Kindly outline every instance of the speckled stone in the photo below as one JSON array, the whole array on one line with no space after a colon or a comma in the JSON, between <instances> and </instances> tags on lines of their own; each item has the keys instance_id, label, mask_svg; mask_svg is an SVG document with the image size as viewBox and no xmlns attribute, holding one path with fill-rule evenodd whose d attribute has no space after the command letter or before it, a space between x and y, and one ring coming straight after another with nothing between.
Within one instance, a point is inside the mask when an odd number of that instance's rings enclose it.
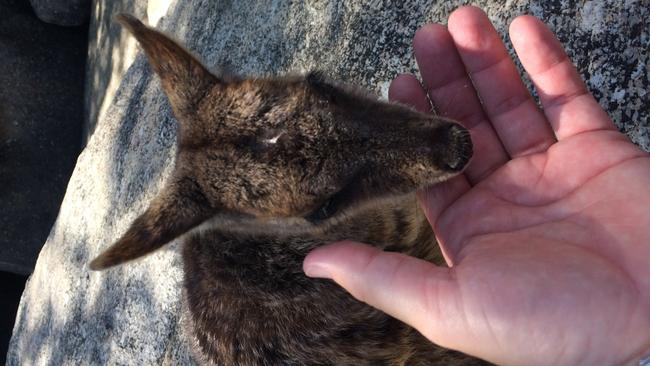
<instances>
[{"instance_id":1,"label":"speckled stone","mask_svg":"<svg viewBox=\"0 0 650 366\"><path fill-rule=\"evenodd\" d=\"M134 9L138 17L148 13L147 4L98 1L91 25L97 34L91 36L89 68L87 107L95 117L89 117L88 143L77 164L60 213L23 296L8 356L8 365L35 364L190 364L179 323L182 271L176 245L172 245L130 265L100 273L88 272L87 262L119 237L158 191L169 174L174 155L175 123L158 83L141 55L129 57L133 45L119 28L107 25L112 12ZM367 87L385 96L391 78L399 72L416 71L410 45L415 30L427 21L443 22L462 1L407 1L393 7L371 0L290 2L274 1L221 2L180 0L172 4L157 26L177 38L203 58L210 67L219 67L250 75L267 75L321 69L336 78ZM648 47L648 1L484 1L472 2L484 8L502 33L515 16L529 12L545 20L564 42L589 86L620 127L645 149L650 149L648 134ZM104 58L113 55L110 62Z\"/></svg>"}]
</instances>

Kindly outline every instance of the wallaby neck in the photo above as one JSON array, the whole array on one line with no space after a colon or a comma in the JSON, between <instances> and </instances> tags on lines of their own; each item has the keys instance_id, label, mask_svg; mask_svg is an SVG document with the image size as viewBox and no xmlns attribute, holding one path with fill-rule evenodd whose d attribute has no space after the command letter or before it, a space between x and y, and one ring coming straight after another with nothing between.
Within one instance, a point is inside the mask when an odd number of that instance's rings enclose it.
<instances>
[{"instance_id":1,"label":"wallaby neck","mask_svg":"<svg viewBox=\"0 0 650 366\"><path fill-rule=\"evenodd\" d=\"M299 219L260 219L254 220L233 216L223 216L212 218L191 231L187 236L202 235L218 232L230 237L240 237L244 240L265 238L274 241L307 241L316 246L340 240L351 240L370 244L382 249L401 252L429 260L435 259L425 252L431 250L434 238L430 227L413 193L367 204L342 215L321 226L314 226Z\"/></svg>"},{"instance_id":2,"label":"wallaby neck","mask_svg":"<svg viewBox=\"0 0 650 366\"><path fill-rule=\"evenodd\" d=\"M302 262L306 254L316 247L334 241L347 239L368 243L385 250L397 251L428 260L434 260L437 252L433 234L414 197L410 196L397 201L362 211L325 229L302 234L243 232L239 229L205 228L190 235L183 246L187 303L197 357L209 365L306 364L332 365L347 364L353 359L360 364L403 364L402 360L393 359L410 355L415 344L429 344L425 339L402 323L356 300L331 281L306 277L302 270ZM363 342L368 339L382 339L379 343ZM268 344L278 339L282 340L269 349ZM319 364L312 360L323 360Z\"/></svg>"}]
</instances>

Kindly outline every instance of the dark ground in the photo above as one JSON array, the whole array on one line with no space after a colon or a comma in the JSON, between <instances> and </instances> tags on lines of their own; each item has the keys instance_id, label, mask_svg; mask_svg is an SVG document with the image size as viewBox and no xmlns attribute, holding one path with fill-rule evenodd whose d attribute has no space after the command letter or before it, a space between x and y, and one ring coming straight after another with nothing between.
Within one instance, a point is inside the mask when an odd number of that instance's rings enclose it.
<instances>
[{"instance_id":1,"label":"dark ground","mask_svg":"<svg viewBox=\"0 0 650 366\"><path fill-rule=\"evenodd\" d=\"M27 277L6 272L0 272L0 360L0 364L5 364L5 360L17 310L20 298L24 288Z\"/></svg>"},{"instance_id":2,"label":"dark ground","mask_svg":"<svg viewBox=\"0 0 650 366\"><path fill-rule=\"evenodd\" d=\"M38 254L54 222L81 145L81 136L83 117L83 93L87 39L87 27L63 27L46 24L36 18L26 0L0 0L0 208L0 270L24 274L31 273Z\"/></svg>"},{"instance_id":3,"label":"dark ground","mask_svg":"<svg viewBox=\"0 0 650 366\"><path fill-rule=\"evenodd\" d=\"M81 146L81 136L83 117L83 94L87 40L87 25L79 27L60 27L44 23L36 18L27 0L0 0L0 297L0 363L4 362L17 308L27 277L32 271L39 252L55 220Z\"/></svg>"}]
</instances>

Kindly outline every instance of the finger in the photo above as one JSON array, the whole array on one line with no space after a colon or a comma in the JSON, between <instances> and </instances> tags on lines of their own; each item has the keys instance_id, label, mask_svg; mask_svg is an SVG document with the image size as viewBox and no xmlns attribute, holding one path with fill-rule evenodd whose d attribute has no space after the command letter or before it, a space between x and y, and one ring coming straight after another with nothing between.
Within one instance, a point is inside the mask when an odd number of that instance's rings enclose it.
<instances>
[{"instance_id":1,"label":"finger","mask_svg":"<svg viewBox=\"0 0 650 366\"><path fill-rule=\"evenodd\" d=\"M440 228L437 224L439 216L456 200L470 189L470 185L464 175L460 175L448 181L440 183L422 190L418 192L418 198L427 219L437 234L441 234L445 232L444 228ZM421 111L426 112L430 110L430 106L427 97L418 80L412 75L403 74L394 79L389 88L389 99L407 105L411 106ZM454 263L455 253L448 245L443 235L438 235L438 242L445 261L450 266Z\"/></svg>"},{"instance_id":2,"label":"finger","mask_svg":"<svg viewBox=\"0 0 650 366\"><path fill-rule=\"evenodd\" d=\"M541 100L546 115L558 140L563 139L584 132L596 130L615 130L614 124L589 92L573 64L564 51L562 46L550 30L539 20L531 16L523 16L514 20L510 27L510 36L518 56L534 84Z\"/></svg>"},{"instance_id":3,"label":"finger","mask_svg":"<svg viewBox=\"0 0 650 366\"><path fill-rule=\"evenodd\" d=\"M440 341L439 337L433 336L431 331L440 328L431 324L440 324L442 317L438 303L441 298L450 304L460 303L456 286L447 269L439 268L428 262L397 253L387 253L363 244L348 242L341 242L318 248L308 254L303 264L303 268L307 276L332 279L356 298L395 317L414 327L433 341ZM438 331L439 335L445 331Z\"/></svg>"},{"instance_id":4,"label":"finger","mask_svg":"<svg viewBox=\"0 0 650 366\"><path fill-rule=\"evenodd\" d=\"M388 96L390 101L398 102L404 104L424 113L431 113L431 106L427 97L419 82L415 76L408 74L400 74L391 83L389 87Z\"/></svg>"},{"instance_id":5,"label":"finger","mask_svg":"<svg viewBox=\"0 0 650 366\"><path fill-rule=\"evenodd\" d=\"M544 115L539 109L524 85L518 72L499 35L484 12L476 7L466 6L455 11L449 16L448 28L464 65L471 78L479 96L486 114L506 150L511 157L516 157L546 150L556 139Z\"/></svg>"},{"instance_id":6,"label":"finger","mask_svg":"<svg viewBox=\"0 0 650 366\"><path fill-rule=\"evenodd\" d=\"M448 207L455 202L471 188L468 182L461 175L452 179L418 191L418 200L426 217L436 236L437 241L447 265L451 267L455 264L459 248L458 243L450 242L447 238L452 238L451 231L452 225L440 225L440 218Z\"/></svg>"},{"instance_id":7,"label":"finger","mask_svg":"<svg viewBox=\"0 0 650 366\"><path fill-rule=\"evenodd\" d=\"M459 121L470 131L474 145L474 152L473 157L465 172L469 182L475 184L507 161L508 157L497 136L486 117L470 80L459 57L450 35L442 25L430 24L421 28L417 31L413 41L414 53L428 93L439 114L446 117Z\"/></svg>"}]
</instances>

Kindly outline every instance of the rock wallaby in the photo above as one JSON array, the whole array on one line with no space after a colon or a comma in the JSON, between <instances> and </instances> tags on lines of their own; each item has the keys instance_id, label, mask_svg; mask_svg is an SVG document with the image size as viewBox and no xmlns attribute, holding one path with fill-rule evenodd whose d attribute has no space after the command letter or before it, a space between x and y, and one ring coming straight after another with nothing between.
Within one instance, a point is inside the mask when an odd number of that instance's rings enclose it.
<instances>
[{"instance_id":1,"label":"rock wallaby","mask_svg":"<svg viewBox=\"0 0 650 366\"><path fill-rule=\"evenodd\" d=\"M89 264L93 270L105 269L145 255L183 235L184 284L192 347L197 363L205 365L472 365L483 362L434 345L410 327L351 297L331 281L307 278L302 271L302 261L309 251L328 242L350 239L433 261L441 260L434 236L415 199L415 189L445 180L461 172L473 153L469 132L457 123L386 102L328 79L320 73L274 78L243 78L213 74L179 44L127 14L117 18L139 41L169 100L178 123L178 147L175 168L167 184L121 238Z\"/></svg>"}]
</instances>

